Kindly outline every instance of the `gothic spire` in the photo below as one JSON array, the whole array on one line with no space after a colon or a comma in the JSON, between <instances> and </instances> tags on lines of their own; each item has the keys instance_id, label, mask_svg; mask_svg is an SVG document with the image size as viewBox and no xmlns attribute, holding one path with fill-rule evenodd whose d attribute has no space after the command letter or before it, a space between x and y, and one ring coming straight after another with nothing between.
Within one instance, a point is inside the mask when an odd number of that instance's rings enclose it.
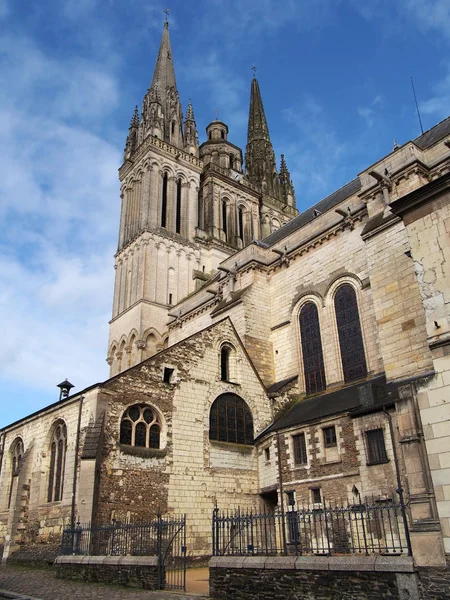
<instances>
[{"instance_id":1,"label":"gothic spire","mask_svg":"<svg viewBox=\"0 0 450 600\"><path fill-rule=\"evenodd\" d=\"M184 147L187 153L198 156L198 133L195 120L194 113L191 100L189 100L187 111L184 123Z\"/></svg>"},{"instance_id":2,"label":"gothic spire","mask_svg":"<svg viewBox=\"0 0 450 600\"><path fill-rule=\"evenodd\" d=\"M281 197L284 203L294 207L295 209L295 196L293 184L290 175L289 171L287 167L285 159L284 154L281 155L281 160L279 176L280 185Z\"/></svg>"},{"instance_id":3,"label":"gothic spire","mask_svg":"<svg viewBox=\"0 0 450 600\"><path fill-rule=\"evenodd\" d=\"M144 139L148 135L154 135L179 148L183 148L182 117L182 112L177 89L169 33L169 26L166 20L164 27L151 85L144 99L143 104L140 139Z\"/></svg>"},{"instance_id":4,"label":"gothic spire","mask_svg":"<svg viewBox=\"0 0 450 600\"><path fill-rule=\"evenodd\" d=\"M172 55L167 20L164 25L164 28L156 63L150 90L156 87L158 88L163 106L167 99L167 95L170 89L177 91L174 67L172 60Z\"/></svg>"},{"instance_id":5,"label":"gothic spire","mask_svg":"<svg viewBox=\"0 0 450 600\"><path fill-rule=\"evenodd\" d=\"M254 76L251 85L250 105L248 127L248 135L246 151L246 166L248 179L253 183L261 187L263 194L278 198L279 194L279 185L274 152L271 142L259 87L258 80Z\"/></svg>"},{"instance_id":6,"label":"gothic spire","mask_svg":"<svg viewBox=\"0 0 450 600\"><path fill-rule=\"evenodd\" d=\"M131 154L136 148L138 144L139 115L138 106L135 106L134 112L130 122L129 130L124 151L124 159L130 158Z\"/></svg>"}]
</instances>

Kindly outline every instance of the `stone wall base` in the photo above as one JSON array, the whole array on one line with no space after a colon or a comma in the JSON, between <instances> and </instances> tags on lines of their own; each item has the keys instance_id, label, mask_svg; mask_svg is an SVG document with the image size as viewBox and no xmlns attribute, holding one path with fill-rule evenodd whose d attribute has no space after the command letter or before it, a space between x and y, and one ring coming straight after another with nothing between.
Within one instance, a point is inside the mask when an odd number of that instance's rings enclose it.
<instances>
[{"instance_id":1,"label":"stone wall base","mask_svg":"<svg viewBox=\"0 0 450 600\"><path fill-rule=\"evenodd\" d=\"M120 585L141 588L149 590L158 590L158 557L136 557L126 556L122 557L102 556L58 556L55 561L54 565L56 573L56 577L61 578L81 581Z\"/></svg>"},{"instance_id":2,"label":"stone wall base","mask_svg":"<svg viewBox=\"0 0 450 600\"><path fill-rule=\"evenodd\" d=\"M210 560L210 597L220 600L272 600L277 597L292 600L303 598L311 600L345 599L372 600L419 600L418 582L412 559L408 557L394 557L372 556L366 557L350 556L346 557L217 557Z\"/></svg>"},{"instance_id":3,"label":"stone wall base","mask_svg":"<svg viewBox=\"0 0 450 600\"><path fill-rule=\"evenodd\" d=\"M37 544L20 547L17 551L11 553L5 562L9 565L12 564L24 566L28 566L42 568L47 568L52 566L61 549L61 545L59 541L58 543L48 544Z\"/></svg>"}]
</instances>

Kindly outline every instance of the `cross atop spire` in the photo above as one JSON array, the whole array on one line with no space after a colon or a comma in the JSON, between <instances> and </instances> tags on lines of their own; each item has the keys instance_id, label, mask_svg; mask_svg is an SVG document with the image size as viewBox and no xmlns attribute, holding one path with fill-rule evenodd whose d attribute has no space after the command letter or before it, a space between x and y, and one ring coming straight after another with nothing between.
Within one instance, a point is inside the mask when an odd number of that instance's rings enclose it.
<instances>
[{"instance_id":1,"label":"cross atop spire","mask_svg":"<svg viewBox=\"0 0 450 600\"><path fill-rule=\"evenodd\" d=\"M168 27L169 22L168 21L168 17L170 13L170 9L168 8L167 8L162 12L164 12L166 16L165 19L165 27Z\"/></svg>"},{"instance_id":2,"label":"cross atop spire","mask_svg":"<svg viewBox=\"0 0 450 600\"><path fill-rule=\"evenodd\" d=\"M257 69L255 65L253 63L252 68L253 74L253 78L256 79L256 73Z\"/></svg>"}]
</instances>

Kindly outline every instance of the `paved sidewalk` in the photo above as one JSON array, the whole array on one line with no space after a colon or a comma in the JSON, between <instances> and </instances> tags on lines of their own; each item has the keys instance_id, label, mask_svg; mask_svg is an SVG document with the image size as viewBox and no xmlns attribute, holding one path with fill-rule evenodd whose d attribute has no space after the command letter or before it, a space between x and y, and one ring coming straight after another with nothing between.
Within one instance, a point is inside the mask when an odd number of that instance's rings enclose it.
<instances>
[{"instance_id":1,"label":"paved sidewalk","mask_svg":"<svg viewBox=\"0 0 450 600\"><path fill-rule=\"evenodd\" d=\"M171 592L152 592L131 588L90 583L74 582L55 578L54 571L34 569L23 567L0 566L0 599L8 596L7 592L14 592L20 598L20 594L26 595L34 600L161 600L194 600L207 599L206 595L195 595Z\"/></svg>"}]
</instances>

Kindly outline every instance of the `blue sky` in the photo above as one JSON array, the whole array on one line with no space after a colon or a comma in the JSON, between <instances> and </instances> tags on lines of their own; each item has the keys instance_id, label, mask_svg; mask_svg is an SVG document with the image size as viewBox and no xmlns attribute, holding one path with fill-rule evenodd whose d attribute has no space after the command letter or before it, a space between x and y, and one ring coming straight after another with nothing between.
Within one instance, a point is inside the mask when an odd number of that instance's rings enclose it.
<instances>
[{"instance_id":1,"label":"blue sky","mask_svg":"<svg viewBox=\"0 0 450 600\"><path fill-rule=\"evenodd\" d=\"M165 0L0 0L0 143L3 150L0 165L0 321L2 336L0 355L0 427L57 400L57 384L67 376L76 386L75 391L107 378L106 349L113 288L113 255L116 247L119 216L118 169L133 108L142 98L150 83L163 26ZM256 65L271 136L278 159L283 151L296 187L298 209L303 210L355 177L363 169L392 150L394 137L400 145L420 134L409 79L413 74L425 130L450 114L450 0L171 0L170 33L178 86L184 108L191 97L202 141L205 127L217 115L230 126L230 141L244 148L252 63Z\"/></svg>"}]
</instances>

